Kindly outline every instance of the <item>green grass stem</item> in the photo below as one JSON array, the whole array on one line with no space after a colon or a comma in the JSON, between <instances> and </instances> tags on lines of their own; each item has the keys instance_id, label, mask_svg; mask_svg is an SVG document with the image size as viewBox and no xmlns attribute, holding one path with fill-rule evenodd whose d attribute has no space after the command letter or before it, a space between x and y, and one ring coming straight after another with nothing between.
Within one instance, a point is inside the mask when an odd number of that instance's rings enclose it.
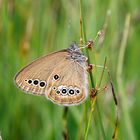
<instances>
[{"instance_id":1,"label":"green grass stem","mask_svg":"<svg viewBox=\"0 0 140 140\"><path fill-rule=\"evenodd\" d=\"M81 38L82 37L84 42L87 42L86 30L84 18L84 9L82 0L78 1L80 2L80 20L82 27L82 31L80 32L84 34L81 34ZM85 140L87 140L90 126L91 125L91 121L93 113L93 109L91 107L90 113L89 113L90 115L89 116L88 123L85 124L87 124L85 134ZM99 107L97 103L97 110L99 119L99 123L102 131L103 139L106 140L105 134L101 118L100 113ZM91 86L93 86L90 88L96 88L94 83L94 79L92 73L89 73L90 75ZM91 64L90 56L89 55L88 50L86 50L86 54L88 58L88 63Z\"/></svg>"},{"instance_id":2,"label":"green grass stem","mask_svg":"<svg viewBox=\"0 0 140 140\"><path fill-rule=\"evenodd\" d=\"M124 29L121 43L119 53L118 60L117 73L116 77L117 75L117 79L118 89L119 95L122 101L121 106L122 112L121 116L123 116L123 120L125 125L125 130L128 135L129 133L129 137L128 138L132 140L136 140L135 136L131 122L130 116L129 113L129 109L127 105L127 98L125 89L124 84L124 82L122 78L123 78L123 69L124 57L127 45L127 41L129 33L130 27L131 16L129 12L126 16L125 21Z\"/></svg>"}]
</instances>

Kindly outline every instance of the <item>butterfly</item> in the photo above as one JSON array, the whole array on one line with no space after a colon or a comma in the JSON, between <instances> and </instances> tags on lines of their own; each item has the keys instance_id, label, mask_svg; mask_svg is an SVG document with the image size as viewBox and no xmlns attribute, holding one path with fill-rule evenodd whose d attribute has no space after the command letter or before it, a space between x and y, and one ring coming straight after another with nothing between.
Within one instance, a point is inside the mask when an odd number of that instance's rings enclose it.
<instances>
[{"instance_id":1,"label":"butterfly","mask_svg":"<svg viewBox=\"0 0 140 140\"><path fill-rule=\"evenodd\" d=\"M59 105L66 106L78 105L83 102L87 98L88 94L88 77L87 66L88 68L87 58L81 51L79 47L74 43L72 44L71 44L69 48L55 52L39 58L26 66L17 73L14 79L16 86L26 93L30 93L36 95L45 96L51 101Z\"/></svg>"}]
</instances>

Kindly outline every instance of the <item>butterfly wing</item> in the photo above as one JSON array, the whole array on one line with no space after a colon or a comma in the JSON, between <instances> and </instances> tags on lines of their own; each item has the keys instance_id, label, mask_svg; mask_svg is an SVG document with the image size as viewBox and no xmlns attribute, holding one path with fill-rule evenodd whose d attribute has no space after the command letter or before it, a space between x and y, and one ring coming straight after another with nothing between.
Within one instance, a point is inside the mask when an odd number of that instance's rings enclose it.
<instances>
[{"instance_id":1,"label":"butterfly wing","mask_svg":"<svg viewBox=\"0 0 140 140\"><path fill-rule=\"evenodd\" d=\"M45 90L48 85L47 80L49 76L57 65L65 60L67 54L66 50L61 50L63 51L55 52L46 56L40 58L34 61L19 71L16 75L14 79L17 86L18 87L22 90L28 93L32 93L38 95L44 95L46 91Z\"/></svg>"},{"instance_id":2,"label":"butterfly wing","mask_svg":"<svg viewBox=\"0 0 140 140\"><path fill-rule=\"evenodd\" d=\"M88 94L88 74L86 69L87 67L87 62L80 63L74 62L68 59L68 61L66 58L66 60L62 62L54 69L52 73L48 79L49 86L46 88L46 92L48 92L48 94L45 94L49 100L50 99L53 102L57 104L66 106L77 105L83 102L86 98Z\"/></svg>"}]
</instances>

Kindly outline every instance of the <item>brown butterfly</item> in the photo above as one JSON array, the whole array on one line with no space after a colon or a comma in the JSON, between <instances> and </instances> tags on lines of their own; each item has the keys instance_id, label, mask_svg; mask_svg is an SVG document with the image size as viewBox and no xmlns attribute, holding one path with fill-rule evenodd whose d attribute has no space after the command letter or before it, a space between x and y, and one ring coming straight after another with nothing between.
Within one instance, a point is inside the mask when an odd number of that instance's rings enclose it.
<instances>
[{"instance_id":1,"label":"brown butterfly","mask_svg":"<svg viewBox=\"0 0 140 140\"><path fill-rule=\"evenodd\" d=\"M35 95L42 95L47 97L48 99L57 104L65 106L77 105L81 103L87 98L88 94L88 85L87 58L81 51L79 47L74 43L67 49L61 50L57 52L55 52L40 58L34 61L28 65L26 66L17 73L15 77L15 82L17 86L18 87L22 90L28 93L31 93Z\"/></svg>"}]
</instances>

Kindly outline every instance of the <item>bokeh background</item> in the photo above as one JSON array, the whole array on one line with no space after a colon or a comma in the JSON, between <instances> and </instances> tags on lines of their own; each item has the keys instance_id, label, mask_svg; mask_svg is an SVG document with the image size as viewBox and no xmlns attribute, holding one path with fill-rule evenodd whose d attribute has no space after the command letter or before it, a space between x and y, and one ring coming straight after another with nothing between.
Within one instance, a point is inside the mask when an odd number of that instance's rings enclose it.
<instances>
[{"instance_id":1,"label":"bokeh background","mask_svg":"<svg viewBox=\"0 0 140 140\"><path fill-rule=\"evenodd\" d=\"M13 80L13 78L17 71L28 63L37 58L48 53L69 47L70 43L75 41L79 44L80 36L80 1L50 0L0 0L0 135L5 140L39 140L58 140L63 139L63 131L68 130L68 138L71 140L79 140L84 139L91 109L89 97L82 105L71 107L68 109L66 121L64 118L64 107L53 104L44 97L41 97L25 94L15 87ZM119 123L116 140L137 140L140 136L140 120L139 122L140 111L140 49L139 45L140 41L140 1L138 0L129 1L125 0L108 0L104 1L100 0L87 0L82 3L83 13L83 17L85 25L85 32L87 39L94 39L97 33L100 29L104 29L104 34L94 44L93 50L90 53L91 62L96 64L103 65L105 56L107 56L108 62L107 60L108 67L112 76L114 86L117 96L119 104ZM100 140L110 140L113 131L115 116L115 108L110 89L97 96L98 102L98 109L95 104L95 110L92 115L87 138L89 140L93 139ZM94 73L94 82L98 83L101 74L101 70L96 69ZM109 81L106 74L103 81L102 86L108 83Z\"/></svg>"}]
</instances>

